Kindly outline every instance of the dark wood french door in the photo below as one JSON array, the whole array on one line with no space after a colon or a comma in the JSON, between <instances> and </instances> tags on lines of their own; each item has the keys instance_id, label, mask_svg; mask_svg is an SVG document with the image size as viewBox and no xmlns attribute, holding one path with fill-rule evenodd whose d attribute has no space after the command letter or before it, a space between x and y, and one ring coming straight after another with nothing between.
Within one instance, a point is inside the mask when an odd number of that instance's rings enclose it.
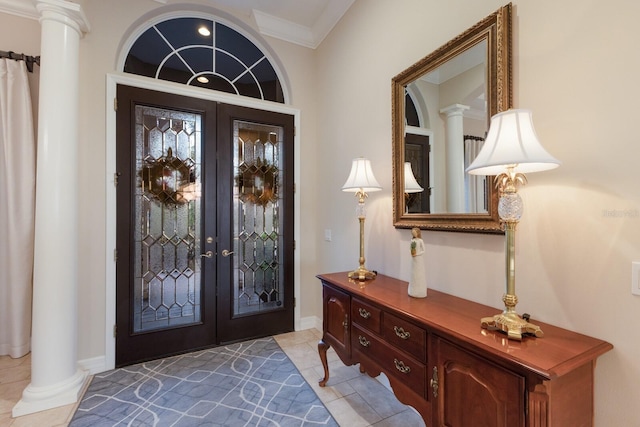
<instances>
[{"instance_id":1,"label":"dark wood french door","mask_svg":"<svg viewBox=\"0 0 640 427\"><path fill-rule=\"evenodd\" d=\"M221 104L209 101L119 85L117 89L117 170L116 365L120 366L235 341L293 330L293 116Z\"/></svg>"},{"instance_id":2,"label":"dark wood french door","mask_svg":"<svg viewBox=\"0 0 640 427\"><path fill-rule=\"evenodd\" d=\"M410 162L415 177L417 181L426 191L407 194L407 199L405 202L407 209L407 213L430 213L431 209L430 205L431 185L429 180L430 150L429 137L425 135L407 133L405 136L405 161Z\"/></svg>"}]
</instances>

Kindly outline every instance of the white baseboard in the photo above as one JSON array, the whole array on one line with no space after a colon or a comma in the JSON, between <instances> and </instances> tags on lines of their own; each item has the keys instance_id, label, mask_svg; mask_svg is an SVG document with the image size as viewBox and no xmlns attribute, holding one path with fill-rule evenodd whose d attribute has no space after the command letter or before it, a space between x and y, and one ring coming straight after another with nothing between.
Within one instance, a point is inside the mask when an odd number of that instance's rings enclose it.
<instances>
[{"instance_id":1,"label":"white baseboard","mask_svg":"<svg viewBox=\"0 0 640 427\"><path fill-rule=\"evenodd\" d=\"M90 375L97 374L109 370L106 365L106 356L99 356L97 357L80 360L77 363L79 368L85 371Z\"/></svg>"},{"instance_id":2,"label":"white baseboard","mask_svg":"<svg viewBox=\"0 0 640 427\"><path fill-rule=\"evenodd\" d=\"M300 328L296 330L303 330L310 329L314 328L319 330L322 331L322 319L317 317L318 316L309 316L300 319Z\"/></svg>"}]
</instances>

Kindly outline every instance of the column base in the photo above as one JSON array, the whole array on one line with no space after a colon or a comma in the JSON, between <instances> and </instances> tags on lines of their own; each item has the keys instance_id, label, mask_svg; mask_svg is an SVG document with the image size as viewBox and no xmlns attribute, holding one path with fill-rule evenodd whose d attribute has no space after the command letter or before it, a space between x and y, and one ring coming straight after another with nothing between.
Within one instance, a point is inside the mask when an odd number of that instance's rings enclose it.
<instances>
[{"instance_id":1,"label":"column base","mask_svg":"<svg viewBox=\"0 0 640 427\"><path fill-rule=\"evenodd\" d=\"M79 370L71 378L53 385L42 387L34 387L30 383L23 392L21 400L13 407L12 414L13 418L34 413L66 405L76 403L80 398L89 374L85 371Z\"/></svg>"}]
</instances>

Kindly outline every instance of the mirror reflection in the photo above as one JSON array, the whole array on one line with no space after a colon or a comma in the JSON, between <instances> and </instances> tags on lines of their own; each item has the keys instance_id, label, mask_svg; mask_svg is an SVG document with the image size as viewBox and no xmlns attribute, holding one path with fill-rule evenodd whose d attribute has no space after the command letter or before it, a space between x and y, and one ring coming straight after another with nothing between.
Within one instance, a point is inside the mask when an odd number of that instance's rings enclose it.
<instances>
[{"instance_id":1,"label":"mirror reflection","mask_svg":"<svg viewBox=\"0 0 640 427\"><path fill-rule=\"evenodd\" d=\"M425 191L406 191L406 212L411 213L488 213L486 177L469 175L464 172L481 148L488 127L486 87L487 75L487 41L483 40L471 48L405 86L405 133L404 150L405 162L410 164L411 170L405 169L405 181L413 176L418 184Z\"/></svg>"},{"instance_id":2,"label":"mirror reflection","mask_svg":"<svg viewBox=\"0 0 640 427\"><path fill-rule=\"evenodd\" d=\"M393 78L392 84L393 108L394 225L399 228L419 228L454 231L502 233L497 210L497 193L492 186L492 177L468 175L465 171L482 147L491 116L512 107L511 66L511 5L509 3Z\"/></svg>"}]
</instances>

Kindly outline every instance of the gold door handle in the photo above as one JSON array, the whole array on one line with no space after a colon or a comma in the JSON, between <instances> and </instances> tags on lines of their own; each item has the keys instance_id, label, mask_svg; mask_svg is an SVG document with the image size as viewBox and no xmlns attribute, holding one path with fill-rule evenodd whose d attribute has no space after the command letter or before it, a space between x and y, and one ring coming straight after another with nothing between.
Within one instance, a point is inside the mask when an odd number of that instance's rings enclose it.
<instances>
[{"instance_id":1,"label":"gold door handle","mask_svg":"<svg viewBox=\"0 0 640 427\"><path fill-rule=\"evenodd\" d=\"M362 318L367 319L371 317L371 313L366 310L362 308L359 308L359 313Z\"/></svg>"},{"instance_id":2,"label":"gold door handle","mask_svg":"<svg viewBox=\"0 0 640 427\"><path fill-rule=\"evenodd\" d=\"M223 257L227 257L235 252L231 251L230 251L226 249L224 249L221 254L222 254Z\"/></svg>"},{"instance_id":3,"label":"gold door handle","mask_svg":"<svg viewBox=\"0 0 640 427\"><path fill-rule=\"evenodd\" d=\"M209 250L209 251L205 252L207 253L201 254L201 257L212 258L213 256L213 252Z\"/></svg>"}]
</instances>

